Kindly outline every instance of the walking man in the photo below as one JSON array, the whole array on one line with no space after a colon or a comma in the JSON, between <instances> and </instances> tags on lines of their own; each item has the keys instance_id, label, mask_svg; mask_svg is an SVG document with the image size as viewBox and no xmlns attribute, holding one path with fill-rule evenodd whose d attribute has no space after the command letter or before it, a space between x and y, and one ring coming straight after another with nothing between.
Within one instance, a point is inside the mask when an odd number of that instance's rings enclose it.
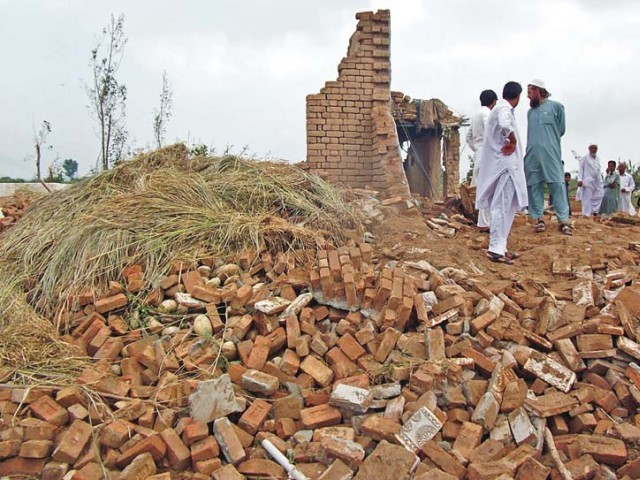
<instances>
[{"instance_id":1,"label":"walking man","mask_svg":"<svg viewBox=\"0 0 640 480\"><path fill-rule=\"evenodd\" d=\"M528 203L526 181L524 171L522 149L514 111L519 102L522 88L518 82L507 82L503 89L502 99L496 103L487 120L477 181L476 208L490 208L490 227L488 258L496 263L512 264L516 254L507 250L507 239L517 210L525 207Z\"/></svg>"},{"instance_id":2,"label":"walking man","mask_svg":"<svg viewBox=\"0 0 640 480\"><path fill-rule=\"evenodd\" d=\"M471 186L476 186L478 171L481 160L481 150L483 143L485 125L491 111L494 107L497 101L497 94L492 90L483 90L480 95L481 108L471 119L466 138L466 142L474 153L474 168ZM489 209L480 209L478 215L478 220L477 225L481 231L487 231L490 225L489 218Z\"/></svg>"},{"instance_id":3,"label":"walking man","mask_svg":"<svg viewBox=\"0 0 640 480\"><path fill-rule=\"evenodd\" d=\"M542 218L544 211L544 184L546 183L550 193L554 200L556 214L561 226L561 232L566 235L572 235L572 230L568 223L569 214L564 181L563 177L564 171L561 155L561 146L560 141L565 132L565 116L563 104L549 99L550 95L543 80L535 79L528 86L528 96L531 108L528 112L528 137L524 165L529 201L529 213L532 220L536 222L535 231L542 232L546 230L546 224Z\"/></svg>"},{"instance_id":4,"label":"walking man","mask_svg":"<svg viewBox=\"0 0 640 480\"><path fill-rule=\"evenodd\" d=\"M636 211L631 200L632 193L635 189L635 183L633 178L630 174L626 173L626 165L620 161L617 168L620 176L620 191L618 207L618 211L625 212L632 216L636 214Z\"/></svg>"},{"instance_id":5,"label":"walking man","mask_svg":"<svg viewBox=\"0 0 640 480\"><path fill-rule=\"evenodd\" d=\"M597 153L598 148L596 144L592 144L588 147L590 152L579 160L578 183L578 190L576 195L576 199L582 202L582 215L586 218L598 213L602 199L604 194L604 190L600 162Z\"/></svg>"}]
</instances>

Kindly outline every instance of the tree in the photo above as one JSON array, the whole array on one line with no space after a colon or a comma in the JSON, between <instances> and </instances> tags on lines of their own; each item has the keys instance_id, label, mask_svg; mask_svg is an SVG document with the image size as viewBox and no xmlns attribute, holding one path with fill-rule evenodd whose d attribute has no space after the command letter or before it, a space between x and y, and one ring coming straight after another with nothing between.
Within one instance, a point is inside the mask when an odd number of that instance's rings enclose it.
<instances>
[{"instance_id":1,"label":"tree","mask_svg":"<svg viewBox=\"0 0 640 480\"><path fill-rule=\"evenodd\" d=\"M125 127L127 90L126 86L120 83L116 76L122 60L127 39L124 33L124 15L121 14L116 20L112 14L109 26L103 28L102 33L91 53L91 64L93 76L92 86L86 88L90 101L89 107L94 115L98 125L100 141L100 162L102 169L106 170L117 161L122 159L126 148L128 133Z\"/></svg>"},{"instance_id":2,"label":"tree","mask_svg":"<svg viewBox=\"0 0 640 480\"><path fill-rule=\"evenodd\" d=\"M69 180L73 180L73 179L77 173L78 169L78 164L75 160L71 159L65 159L62 163L62 169L65 175Z\"/></svg>"},{"instance_id":3,"label":"tree","mask_svg":"<svg viewBox=\"0 0 640 480\"><path fill-rule=\"evenodd\" d=\"M156 139L157 148L161 148L166 131L166 125L172 113L172 99L173 93L169 84L167 72L164 70L162 78L162 90L160 96L160 105L159 109L154 110L153 126L155 141Z\"/></svg>"},{"instance_id":4,"label":"tree","mask_svg":"<svg viewBox=\"0 0 640 480\"><path fill-rule=\"evenodd\" d=\"M63 176L62 169L59 163L59 158L56 158L48 167L48 173L45 179L46 182L57 183L62 183L64 180Z\"/></svg>"},{"instance_id":5,"label":"tree","mask_svg":"<svg viewBox=\"0 0 640 480\"><path fill-rule=\"evenodd\" d=\"M37 180L44 186L47 191L50 191L49 187L45 183L42 178L41 167L41 158L42 148L45 147L48 135L51 133L51 127L48 121L44 120L39 131L36 134L34 131L34 146L36 153L36 170Z\"/></svg>"}]
</instances>

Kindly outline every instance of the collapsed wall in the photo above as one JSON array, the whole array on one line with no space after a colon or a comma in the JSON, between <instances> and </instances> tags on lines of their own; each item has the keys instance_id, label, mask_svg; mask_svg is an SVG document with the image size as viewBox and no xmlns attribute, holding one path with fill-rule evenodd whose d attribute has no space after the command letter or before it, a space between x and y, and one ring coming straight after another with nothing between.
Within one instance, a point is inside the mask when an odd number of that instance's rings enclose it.
<instances>
[{"instance_id":1,"label":"collapsed wall","mask_svg":"<svg viewBox=\"0 0 640 480\"><path fill-rule=\"evenodd\" d=\"M326 82L320 93L307 96L307 156L306 169L333 182L356 188L370 187L390 196L396 195L409 196L409 189L403 169L395 123L391 114L390 101L391 68L390 63L390 10L379 10L375 12L362 12L355 15L358 20L356 31L350 39L347 57L343 58L338 67L338 80Z\"/></svg>"}]
</instances>

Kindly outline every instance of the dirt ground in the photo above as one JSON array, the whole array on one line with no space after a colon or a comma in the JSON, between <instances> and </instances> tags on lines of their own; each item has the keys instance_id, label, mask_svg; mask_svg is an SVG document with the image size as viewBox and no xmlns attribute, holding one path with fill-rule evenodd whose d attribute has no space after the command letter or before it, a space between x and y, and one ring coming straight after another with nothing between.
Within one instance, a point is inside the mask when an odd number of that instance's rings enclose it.
<instances>
[{"instance_id":1,"label":"dirt ground","mask_svg":"<svg viewBox=\"0 0 640 480\"><path fill-rule=\"evenodd\" d=\"M476 268L482 271L488 282L507 280L518 282L525 280L534 280L547 285L562 280L552 274L553 261L564 256L569 258L573 267L588 266L597 267L606 265L610 268L623 267L636 276L640 273L640 267L636 266L637 254L629 248L630 243L640 241L640 227L611 221L604 222L575 215L571 217L573 236L561 235L555 215L545 214L548 229L542 233L535 233L531 222L527 215L517 214L508 242L508 249L519 254L513 265L504 265L491 262L485 257L488 244L488 233L482 233L472 224L462 226L454 238L447 238L439 235L426 224L425 220L436 217L443 213L450 218L458 211L435 207L431 211L421 215L417 212L400 214L389 209L385 212L385 222L371 229L375 239L375 250L382 262L393 260L400 262L425 260L437 268L454 267L462 269L472 274ZM577 203L572 211L580 209Z\"/></svg>"}]
</instances>

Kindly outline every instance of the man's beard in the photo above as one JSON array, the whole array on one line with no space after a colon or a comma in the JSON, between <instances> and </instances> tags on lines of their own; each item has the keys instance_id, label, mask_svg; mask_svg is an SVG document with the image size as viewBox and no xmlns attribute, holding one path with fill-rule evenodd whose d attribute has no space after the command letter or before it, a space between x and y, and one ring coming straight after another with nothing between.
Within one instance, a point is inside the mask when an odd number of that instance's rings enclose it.
<instances>
[{"instance_id":1,"label":"man's beard","mask_svg":"<svg viewBox=\"0 0 640 480\"><path fill-rule=\"evenodd\" d=\"M530 98L530 107L532 108L536 108L540 106L540 100L536 98L532 98L531 100Z\"/></svg>"}]
</instances>

